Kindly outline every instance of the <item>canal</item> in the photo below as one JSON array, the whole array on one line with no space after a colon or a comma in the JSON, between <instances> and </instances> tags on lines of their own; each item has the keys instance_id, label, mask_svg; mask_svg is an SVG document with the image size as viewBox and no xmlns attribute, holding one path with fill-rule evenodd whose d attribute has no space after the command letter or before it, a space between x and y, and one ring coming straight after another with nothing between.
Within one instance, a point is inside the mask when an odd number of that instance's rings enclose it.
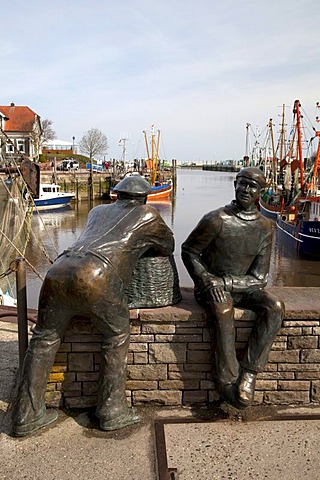
<instances>
[{"instance_id":1,"label":"canal","mask_svg":"<svg viewBox=\"0 0 320 480\"><path fill-rule=\"evenodd\" d=\"M176 245L175 256L181 286L192 286L193 284L180 258L180 246L190 232L205 213L228 203L234 198L234 185L235 173L217 172L194 170L178 169L176 194L171 202L163 202L154 204L174 233ZM29 308L36 308L39 291L42 283L39 275L43 278L50 265L47 257L53 259L78 238L85 225L89 208L88 201L83 201L76 205L57 211L34 213L30 237L26 255L34 270L28 267L27 280L28 304ZM280 242L275 230L268 286L320 286L320 261L299 257L292 248Z\"/></svg>"}]
</instances>

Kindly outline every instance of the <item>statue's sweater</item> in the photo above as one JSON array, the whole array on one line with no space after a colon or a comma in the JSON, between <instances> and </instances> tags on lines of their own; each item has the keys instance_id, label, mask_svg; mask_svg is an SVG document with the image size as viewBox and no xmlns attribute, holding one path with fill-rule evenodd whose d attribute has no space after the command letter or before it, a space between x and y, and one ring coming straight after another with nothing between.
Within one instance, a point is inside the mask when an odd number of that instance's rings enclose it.
<instances>
[{"instance_id":1,"label":"statue's sweater","mask_svg":"<svg viewBox=\"0 0 320 480\"><path fill-rule=\"evenodd\" d=\"M87 224L79 239L67 251L82 253L91 253L99 257L112 267L114 271L122 280L127 285L131 278L133 270L139 258L149 250L156 256L168 256L174 251L174 241L172 232L154 207L129 200L117 200L114 204L100 205L92 209L89 213Z\"/></svg>"},{"instance_id":2,"label":"statue's sweater","mask_svg":"<svg viewBox=\"0 0 320 480\"><path fill-rule=\"evenodd\" d=\"M272 229L269 220L265 218L256 210L249 213L240 211L234 200L231 204L208 213L204 216L182 245L182 258L196 286L207 274L223 278L226 290L234 293L247 292L259 288L263 288L267 282L270 261L272 238Z\"/></svg>"}]
</instances>

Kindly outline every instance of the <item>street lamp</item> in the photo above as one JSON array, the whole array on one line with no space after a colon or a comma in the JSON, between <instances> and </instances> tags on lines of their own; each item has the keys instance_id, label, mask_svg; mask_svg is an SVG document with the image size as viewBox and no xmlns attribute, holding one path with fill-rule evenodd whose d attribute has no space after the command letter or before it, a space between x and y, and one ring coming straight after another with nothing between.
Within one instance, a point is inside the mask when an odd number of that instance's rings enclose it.
<instances>
[{"instance_id":1,"label":"street lamp","mask_svg":"<svg viewBox=\"0 0 320 480\"><path fill-rule=\"evenodd\" d=\"M74 153L75 141L75 136L72 137L73 142L72 147L72 152L74 155L75 151Z\"/></svg>"}]
</instances>

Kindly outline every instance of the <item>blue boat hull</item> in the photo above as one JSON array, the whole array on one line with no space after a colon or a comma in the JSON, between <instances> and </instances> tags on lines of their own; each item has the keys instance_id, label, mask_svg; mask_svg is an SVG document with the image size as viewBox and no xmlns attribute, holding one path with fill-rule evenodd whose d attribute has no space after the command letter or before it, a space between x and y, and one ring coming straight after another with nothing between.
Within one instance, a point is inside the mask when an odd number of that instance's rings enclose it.
<instances>
[{"instance_id":1,"label":"blue boat hull","mask_svg":"<svg viewBox=\"0 0 320 480\"><path fill-rule=\"evenodd\" d=\"M287 241L301 254L307 255L320 258L320 221L302 221L297 223L285 221L279 214L277 221L277 231L281 237Z\"/></svg>"},{"instance_id":2,"label":"blue boat hull","mask_svg":"<svg viewBox=\"0 0 320 480\"><path fill-rule=\"evenodd\" d=\"M48 209L53 208L59 208L69 204L72 199L73 197L74 199L74 195L59 197L58 197L46 199L34 199L34 203L37 208L44 208Z\"/></svg>"},{"instance_id":3,"label":"blue boat hull","mask_svg":"<svg viewBox=\"0 0 320 480\"><path fill-rule=\"evenodd\" d=\"M280 207L274 207L267 204L261 199L259 200L259 204L260 210L262 215L274 221L278 220L277 219L277 217L280 211Z\"/></svg>"}]
</instances>

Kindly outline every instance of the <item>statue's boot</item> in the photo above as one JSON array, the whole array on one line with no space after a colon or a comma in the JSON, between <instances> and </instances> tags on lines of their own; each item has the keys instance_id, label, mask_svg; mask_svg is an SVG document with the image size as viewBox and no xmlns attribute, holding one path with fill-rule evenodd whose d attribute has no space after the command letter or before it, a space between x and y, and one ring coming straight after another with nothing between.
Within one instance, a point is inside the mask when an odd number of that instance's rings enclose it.
<instances>
[{"instance_id":1,"label":"statue's boot","mask_svg":"<svg viewBox=\"0 0 320 480\"><path fill-rule=\"evenodd\" d=\"M21 437L30 435L36 431L54 422L58 417L58 412L50 409L45 411L43 415L38 419L27 424L18 425L20 424L13 425L12 432L13 436Z\"/></svg>"},{"instance_id":2,"label":"statue's boot","mask_svg":"<svg viewBox=\"0 0 320 480\"><path fill-rule=\"evenodd\" d=\"M239 404L245 407L249 406L253 402L256 382L257 374L243 369L241 373L236 393Z\"/></svg>"},{"instance_id":3,"label":"statue's boot","mask_svg":"<svg viewBox=\"0 0 320 480\"><path fill-rule=\"evenodd\" d=\"M140 418L134 409L128 407L125 390L127 377L127 354L129 343L129 327L127 332L110 337L104 336L102 340L102 350L100 368L100 381L96 414L100 421L100 428L107 431L112 430L116 430L139 422Z\"/></svg>"},{"instance_id":4,"label":"statue's boot","mask_svg":"<svg viewBox=\"0 0 320 480\"><path fill-rule=\"evenodd\" d=\"M21 381L12 413L12 433L16 436L24 436L32 434L35 431L55 421L58 417L58 413L53 410L46 410L45 401L45 396L48 377L57 351L60 343L60 339L55 332L48 333L44 333L35 327L34 333L25 356L21 376Z\"/></svg>"},{"instance_id":5,"label":"statue's boot","mask_svg":"<svg viewBox=\"0 0 320 480\"><path fill-rule=\"evenodd\" d=\"M100 420L100 427L102 430L109 431L120 429L133 424L139 423L141 419L140 418L135 409L136 408L127 408L127 412L117 417L110 420L104 421L105 420Z\"/></svg>"},{"instance_id":6,"label":"statue's boot","mask_svg":"<svg viewBox=\"0 0 320 480\"><path fill-rule=\"evenodd\" d=\"M217 389L220 395L220 397L228 403L232 405L234 405L236 401L236 386L233 382L228 384L219 384L217 385Z\"/></svg>"}]
</instances>

